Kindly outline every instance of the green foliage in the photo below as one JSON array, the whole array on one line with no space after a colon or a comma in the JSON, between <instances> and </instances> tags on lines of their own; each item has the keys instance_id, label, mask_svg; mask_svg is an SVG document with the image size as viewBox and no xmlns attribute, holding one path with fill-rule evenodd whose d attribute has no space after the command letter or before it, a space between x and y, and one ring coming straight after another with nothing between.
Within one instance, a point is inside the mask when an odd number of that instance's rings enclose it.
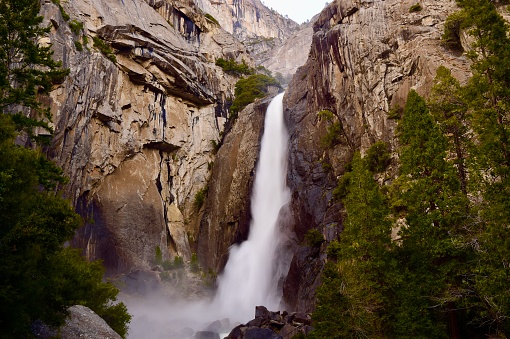
<instances>
[{"instance_id":1,"label":"green foliage","mask_svg":"<svg viewBox=\"0 0 510 339\"><path fill-rule=\"evenodd\" d=\"M89 307L101 317L118 333L123 337L127 335L128 324L131 319L126 307L123 303L116 303L118 290L114 285L108 282L103 284L102 280L104 269L99 261L88 263L80 256L80 251L68 248L61 251L52 258L51 276L53 281L51 285L54 294L59 296L70 305L80 304Z\"/></svg>"},{"instance_id":2,"label":"green foliage","mask_svg":"<svg viewBox=\"0 0 510 339\"><path fill-rule=\"evenodd\" d=\"M195 196L194 203L194 207L196 211L199 211L203 205L205 201L206 195L207 197L208 187L204 187L204 188L198 191Z\"/></svg>"},{"instance_id":3,"label":"green foliage","mask_svg":"<svg viewBox=\"0 0 510 339\"><path fill-rule=\"evenodd\" d=\"M178 256L177 255L174 259L173 266L175 269L179 269L184 267L184 261L182 257Z\"/></svg>"},{"instance_id":4,"label":"green foliage","mask_svg":"<svg viewBox=\"0 0 510 339\"><path fill-rule=\"evenodd\" d=\"M83 51L83 46L80 41L76 41L74 42L76 50L80 52Z\"/></svg>"},{"instance_id":5,"label":"green foliage","mask_svg":"<svg viewBox=\"0 0 510 339\"><path fill-rule=\"evenodd\" d=\"M116 61L116 57L111 47L104 42L100 37L94 35L93 40L93 45L104 55L111 61L115 63Z\"/></svg>"},{"instance_id":6,"label":"green foliage","mask_svg":"<svg viewBox=\"0 0 510 339\"><path fill-rule=\"evenodd\" d=\"M52 2L58 6L62 16L65 21L69 21L70 19L70 17L68 13L66 13L60 2L60 0L52 0Z\"/></svg>"},{"instance_id":7,"label":"green foliage","mask_svg":"<svg viewBox=\"0 0 510 339\"><path fill-rule=\"evenodd\" d=\"M338 278L342 287L341 292L343 299L338 311L342 314L343 332L349 337L380 337L386 332L384 322L377 316L384 310L386 299L389 295L389 280L387 276L392 259L391 228L391 221L388 217L388 209L386 200L374 179L365 159L360 158L360 153L356 153L352 161L352 170L349 174L349 180L346 184L346 194L343 200L346 211L346 219L344 223L344 230L338 243L332 243L328 249L328 258L336 260L336 269L339 274Z\"/></svg>"},{"instance_id":8,"label":"green foliage","mask_svg":"<svg viewBox=\"0 0 510 339\"><path fill-rule=\"evenodd\" d=\"M82 36L83 45L87 46L88 44L88 37L85 35Z\"/></svg>"},{"instance_id":9,"label":"green foliage","mask_svg":"<svg viewBox=\"0 0 510 339\"><path fill-rule=\"evenodd\" d=\"M415 3L417 4L412 5L409 10L410 13L414 12L418 12L422 10L423 9L420 3Z\"/></svg>"},{"instance_id":10,"label":"green foliage","mask_svg":"<svg viewBox=\"0 0 510 339\"><path fill-rule=\"evenodd\" d=\"M205 16L207 19L219 26L221 25L219 23L211 14L207 13L206 13Z\"/></svg>"},{"instance_id":11,"label":"green foliage","mask_svg":"<svg viewBox=\"0 0 510 339\"><path fill-rule=\"evenodd\" d=\"M156 246L155 251L155 257L154 261L156 265L161 265L163 262L163 256L162 251L160 247L161 246Z\"/></svg>"},{"instance_id":12,"label":"green foliage","mask_svg":"<svg viewBox=\"0 0 510 339\"><path fill-rule=\"evenodd\" d=\"M463 11L453 13L447 17L444 26L444 31L441 38L443 45L454 50L462 51L463 49L461 42L461 31L465 28L465 24L467 20Z\"/></svg>"},{"instance_id":13,"label":"green foliage","mask_svg":"<svg viewBox=\"0 0 510 339\"><path fill-rule=\"evenodd\" d=\"M269 76L272 76L272 72L263 66L261 65L260 65L256 67L256 69L257 73L261 74L265 74ZM275 77L280 83L284 82L278 77L278 72L275 76Z\"/></svg>"},{"instance_id":14,"label":"green foliage","mask_svg":"<svg viewBox=\"0 0 510 339\"><path fill-rule=\"evenodd\" d=\"M340 259L341 253L341 244L337 241L333 241L328 245L327 252L327 256L329 260L337 261Z\"/></svg>"},{"instance_id":15,"label":"green foliage","mask_svg":"<svg viewBox=\"0 0 510 339\"><path fill-rule=\"evenodd\" d=\"M75 35L79 35L83 29L84 26L83 23L76 20L70 20L68 24L71 30Z\"/></svg>"},{"instance_id":16,"label":"green foliage","mask_svg":"<svg viewBox=\"0 0 510 339\"><path fill-rule=\"evenodd\" d=\"M231 59L226 60L222 58L220 58L216 60L216 65L221 67L225 72L236 76L249 75L253 75L255 71L243 60L242 63L237 63L235 60Z\"/></svg>"},{"instance_id":17,"label":"green foliage","mask_svg":"<svg viewBox=\"0 0 510 339\"><path fill-rule=\"evenodd\" d=\"M68 74L68 70L61 70L61 63L53 60L51 46L39 46L36 41L49 32L49 27L41 27L42 17L38 16L40 6L39 1L31 0L5 0L0 3L0 60L0 112L14 114L14 120L17 130L26 132L30 137L37 139L33 132L35 127L41 127L51 132L48 122L50 118L49 110L42 107L37 98L37 94L47 94L51 89L53 84L61 81ZM28 108L33 113L30 118L23 114Z\"/></svg>"},{"instance_id":18,"label":"green foliage","mask_svg":"<svg viewBox=\"0 0 510 339\"><path fill-rule=\"evenodd\" d=\"M221 148L221 143L220 143L215 140L211 140L211 142L212 150L213 154L217 154L217 151L218 153L220 146Z\"/></svg>"},{"instance_id":19,"label":"green foliage","mask_svg":"<svg viewBox=\"0 0 510 339\"><path fill-rule=\"evenodd\" d=\"M48 94L53 84L62 82L68 71L60 68L61 64L52 59L51 46L40 46L35 42L49 32L49 27L41 28L42 17L38 16L40 6L37 0L5 0L0 2L0 92L0 255L0 305L0 338L32 338L31 325L37 320L56 327L64 323L68 307L77 304L88 306L106 320L117 331L125 337L130 317L124 305L115 303L118 291L113 285L102 282L103 270L100 262L88 263L79 255L78 251L65 248L63 244L71 239L82 222L69 202L61 197L58 187L67 182L61 169L46 158L36 144L33 149L21 147L15 142L20 133L25 133L36 141L41 141L34 134L34 127L42 127L52 132L48 126L51 116L38 100L40 94ZM29 111L32 117L23 114Z\"/></svg>"},{"instance_id":20,"label":"green foliage","mask_svg":"<svg viewBox=\"0 0 510 339\"><path fill-rule=\"evenodd\" d=\"M190 268L192 272L198 272L200 268L199 265L198 258L196 253L192 253L190 264Z\"/></svg>"},{"instance_id":21,"label":"green foliage","mask_svg":"<svg viewBox=\"0 0 510 339\"><path fill-rule=\"evenodd\" d=\"M322 233L316 229L311 229L309 230L308 230L305 236L305 241L309 247L320 247L323 242L325 241L324 237Z\"/></svg>"},{"instance_id":22,"label":"green foliage","mask_svg":"<svg viewBox=\"0 0 510 339\"><path fill-rule=\"evenodd\" d=\"M281 88L281 87L277 80L266 75L260 74L256 74L250 76L247 78L240 79L235 86L235 96L236 96L230 109L234 115L245 107L249 104L255 101L256 98L262 98L266 96L271 86Z\"/></svg>"},{"instance_id":23,"label":"green foliage","mask_svg":"<svg viewBox=\"0 0 510 339\"><path fill-rule=\"evenodd\" d=\"M166 260L162 262L162 266L164 270L172 270L174 268L173 263L173 262L169 260Z\"/></svg>"},{"instance_id":24,"label":"green foliage","mask_svg":"<svg viewBox=\"0 0 510 339\"><path fill-rule=\"evenodd\" d=\"M81 223L81 219L74 211L70 203L48 189L53 189L60 183L65 182L58 167L46 159L42 153L15 145L14 140L17 134L11 115L1 114L0 119L0 189L0 253L2 259L0 263L0 274L2 278L0 285L0 337L30 337L30 324L37 319L55 327L64 323L68 306L80 304L90 307L118 331L125 334L129 318L124 305L114 305L117 290L113 286L102 282L103 270L99 262L88 263L79 255L78 251L63 248L63 243L71 238Z\"/></svg>"},{"instance_id":25,"label":"green foliage","mask_svg":"<svg viewBox=\"0 0 510 339\"><path fill-rule=\"evenodd\" d=\"M327 109L324 109L320 111L319 110L318 115L321 120L324 119L329 122L332 122L334 118L334 113Z\"/></svg>"},{"instance_id":26,"label":"green foliage","mask_svg":"<svg viewBox=\"0 0 510 339\"><path fill-rule=\"evenodd\" d=\"M341 138L343 130L343 127L341 122L340 121L336 121L327 127L327 131L325 135L321 137L321 145L326 149L332 148L336 145L341 143Z\"/></svg>"},{"instance_id":27,"label":"green foliage","mask_svg":"<svg viewBox=\"0 0 510 339\"><path fill-rule=\"evenodd\" d=\"M366 161L368 165L369 170L375 173L383 172L389 165L391 161L391 156L389 150L389 146L385 143L381 141L378 141L371 146L368 150L366 156Z\"/></svg>"},{"instance_id":28,"label":"green foliage","mask_svg":"<svg viewBox=\"0 0 510 339\"><path fill-rule=\"evenodd\" d=\"M510 338L510 293L508 289L510 269L507 263L510 256L510 109L510 43L508 26L498 13L494 4L486 0L458 0L461 11L453 22L473 37L474 43L468 54L472 62L472 77L463 87L445 67L439 67L427 104L416 92L411 91L397 127L399 146L399 175L389 188L380 189L373 180L369 165L371 156L362 159L355 154L351 171L343 175L333 195L345 205L344 229L338 244L332 243L328 251L328 263L324 270L322 286L318 290L317 311L313 315L315 329L311 337L324 338L367 337L374 338L444 338L450 336L472 338L491 337Z\"/></svg>"},{"instance_id":29,"label":"green foliage","mask_svg":"<svg viewBox=\"0 0 510 339\"><path fill-rule=\"evenodd\" d=\"M403 108L397 105L391 108L388 113L388 119L397 120L399 120L402 116L403 112Z\"/></svg>"}]
</instances>

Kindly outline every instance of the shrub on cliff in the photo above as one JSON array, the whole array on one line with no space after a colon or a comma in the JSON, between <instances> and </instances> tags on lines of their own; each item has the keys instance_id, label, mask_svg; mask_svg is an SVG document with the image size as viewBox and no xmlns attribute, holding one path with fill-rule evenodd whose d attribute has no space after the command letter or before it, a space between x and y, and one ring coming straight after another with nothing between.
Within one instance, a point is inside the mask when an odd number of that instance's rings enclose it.
<instances>
[{"instance_id":1,"label":"shrub on cliff","mask_svg":"<svg viewBox=\"0 0 510 339\"><path fill-rule=\"evenodd\" d=\"M245 107L249 104L255 101L255 99L265 97L268 93L270 87L282 88L280 84L276 79L263 74L256 74L246 78L240 79L235 86L235 98L230 109L234 116Z\"/></svg>"},{"instance_id":2,"label":"shrub on cliff","mask_svg":"<svg viewBox=\"0 0 510 339\"><path fill-rule=\"evenodd\" d=\"M238 76L246 75L250 75L254 74L255 70L251 67L243 60L242 63L237 63L235 60L231 59L226 59L220 58L218 59L217 59L215 64L220 67L227 73Z\"/></svg>"}]
</instances>

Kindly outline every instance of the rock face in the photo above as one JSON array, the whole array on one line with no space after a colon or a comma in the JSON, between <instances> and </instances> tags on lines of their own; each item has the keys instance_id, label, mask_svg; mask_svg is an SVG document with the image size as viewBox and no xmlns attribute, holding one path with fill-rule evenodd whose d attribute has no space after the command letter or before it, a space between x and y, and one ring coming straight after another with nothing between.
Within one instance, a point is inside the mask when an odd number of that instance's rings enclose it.
<instances>
[{"instance_id":1,"label":"rock face","mask_svg":"<svg viewBox=\"0 0 510 339\"><path fill-rule=\"evenodd\" d=\"M247 239L251 217L250 204L251 189L254 181L254 173L260 147L260 141L264 123L265 113L271 99L266 99L249 105L239 113L239 117L225 138L214 163L208 189L208 195L201 220L198 234L197 251L198 257L202 266L219 272L225 264L228 258L228 250L231 244L240 242Z\"/></svg>"},{"instance_id":2,"label":"rock face","mask_svg":"<svg viewBox=\"0 0 510 339\"><path fill-rule=\"evenodd\" d=\"M233 34L236 38L244 43L258 65L262 65L275 74L278 72L282 74L285 83L287 83L298 67L303 65L307 58L311 42L312 30L312 24L300 25L273 10L268 8L259 0L194 0L204 12L213 16L225 30Z\"/></svg>"},{"instance_id":3,"label":"rock face","mask_svg":"<svg viewBox=\"0 0 510 339\"><path fill-rule=\"evenodd\" d=\"M195 0L195 2L205 13L213 16L227 32L232 34L241 41L254 43L259 39L274 39L282 41L292 34L292 32L298 29L299 25L290 19L284 17L275 11L266 7L260 0Z\"/></svg>"},{"instance_id":4,"label":"rock face","mask_svg":"<svg viewBox=\"0 0 510 339\"><path fill-rule=\"evenodd\" d=\"M295 31L291 36L284 40L282 44L278 45L264 53L257 55L259 64L272 71L274 75L278 73L282 76L281 82L287 84L295 73L298 67L303 66L307 60L312 42L313 28L313 23L319 16L315 16L311 21L300 26L299 30Z\"/></svg>"},{"instance_id":5,"label":"rock face","mask_svg":"<svg viewBox=\"0 0 510 339\"><path fill-rule=\"evenodd\" d=\"M328 242L337 238L342 229L340 212L341 206L331 199L331 192L355 151L359 150L363 153L373 143L380 140L394 146L395 122L388 119L387 114L391 107L404 105L408 92L412 88L423 95L429 91L437 68L441 65L451 68L454 75L463 80L469 73L469 64L465 57L453 54L440 45L443 24L448 14L455 10L455 3L447 0L425 0L420 2L422 11L409 13L409 8L416 2L404 0L384 0L358 1L336 0L326 7L314 24L313 40L309 58L305 65L297 71L287 91L284 101L285 113L291 139L288 180L292 193L291 209L293 216L292 228L298 240L288 276L284 284L284 299L291 309L304 312L313 311L315 290L319 283L319 273L323 265L325 244L322 251L315 251L300 244L308 230L314 228L321 231ZM341 143L331 148L325 148L320 142L326 131L328 122L319 120L318 111L327 109L334 113L342 124Z\"/></svg>"},{"instance_id":6,"label":"rock face","mask_svg":"<svg viewBox=\"0 0 510 339\"><path fill-rule=\"evenodd\" d=\"M70 75L47 98L53 114L55 134L51 155L63 168L70 181L67 192L86 222L72 242L83 249L90 260L102 258L109 274L128 272L132 267L149 268L158 245L163 251L164 260L176 254L188 260L191 255L190 240L197 236L191 225L195 215L193 207L194 197L207 183L210 173L209 165L214 159L213 142L217 142L226 120L236 78L226 74L214 63L220 57L252 62L244 47L229 34L182 1L146 1L69 0L61 4L74 22L83 22L83 28L72 31L57 7L48 0L42 2L42 12L47 24L52 24L52 30L46 40L53 44L56 59L63 60L63 66L70 69ZM84 47L79 51L78 42Z\"/></svg>"},{"instance_id":7,"label":"rock face","mask_svg":"<svg viewBox=\"0 0 510 339\"><path fill-rule=\"evenodd\" d=\"M68 319L60 331L60 338L65 339L74 339L78 338L91 339L121 339L121 336L108 326L108 324L94 312L85 306L76 305L69 308L68 310L70 314Z\"/></svg>"},{"instance_id":8,"label":"rock face","mask_svg":"<svg viewBox=\"0 0 510 339\"><path fill-rule=\"evenodd\" d=\"M311 318L309 314L294 313L290 314L285 311L281 313L268 311L266 307L257 305L256 309L255 318L247 323L239 325L232 330L226 339L290 339L295 336L300 335L308 335L312 329L311 324Z\"/></svg>"}]
</instances>

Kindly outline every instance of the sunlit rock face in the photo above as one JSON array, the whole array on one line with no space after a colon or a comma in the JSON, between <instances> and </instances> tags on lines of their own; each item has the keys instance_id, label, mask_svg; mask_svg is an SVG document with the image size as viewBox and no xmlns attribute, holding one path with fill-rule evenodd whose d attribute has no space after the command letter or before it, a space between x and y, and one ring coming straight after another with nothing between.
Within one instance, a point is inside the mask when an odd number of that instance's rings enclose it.
<instances>
[{"instance_id":1,"label":"sunlit rock face","mask_svg":"<svg viewBox=\"0 0 510 339\"><path fill-rule=\"evenodd\" d=\"M320 272L324 258L325 244L320 252L302 245L305 234L311 227L320 230L329 242L338 237L342 227L339 213L341 206L331 198L331 192L355 151L365 152L372 143L381 140L395 146L395 121L388 119L388 111L396 105L404 106L409 89L415 89L419 94L426 95L430 89L437 68L441 65L447 66L461 81L469 75L469 64L467 59L444 48L440 43L443 25L447 15L455 10L455 2L444 0L421 0L422 11L410 13L409 8L416 2L397 0L384 0L358 1L336 0L323 11L315 22L312 45L308 60L304 66L297 71L287 91L284 102L286 116L291 138L288 181L292 191L291 209L294 218L291 227L297 238L294 257L289 274L284 284L284 299L291 309L308 312L313 309L315 289L320 282ZM321 138L326 132L327 122L318 120L318 111L328 109L339 116L342 124L342 142L331 149L325 149L321 144Z\"/></svg>"},{"instance_id":2,"label":"sunlit rock face","mask_svg":"<svg viewBox=\"0 0 510 339\"><path fill-rule=\"evenodd\" d=\"M227 108L232 97L235 79L215 65L215 60L220 57L253 63L243 46L219 26L206 20L195 8L182 2L133 0L127 1L87 0L67 0L62 5L72 19L83 23L83 29L73 33L57 7L48 0L41 4L46 23L53 25L48 38L53 45L56 59L63 60L63 66L70 69L70 74L46 99L51 108L55 130L51 154L71 180L65 191L86 221L72 243L84 249L88 259L103 259L109 275L124 272L133 267L147 268L152 265L157 245L163 250L164 259L177 254L189 260L191 254L190 240L197 237L192 226L195 216L193 203L196 193L207 185L214 156L212 141L218 141L228 114ZM98 37L112 47L111 52L102 53L94 46L93 37ZM75 42L82 43L83 50L79 51Z\"/></svg>"}]
</instances>

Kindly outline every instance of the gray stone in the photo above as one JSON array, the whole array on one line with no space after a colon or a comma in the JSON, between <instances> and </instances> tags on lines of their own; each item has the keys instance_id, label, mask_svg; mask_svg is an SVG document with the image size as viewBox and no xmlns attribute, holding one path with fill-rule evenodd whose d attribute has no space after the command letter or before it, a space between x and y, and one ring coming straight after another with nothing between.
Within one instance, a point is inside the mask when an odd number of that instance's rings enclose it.
<instances>
[{"instance_id":1,"label":"gray stone","mask_svg":"<svg viewBox=\"0 0 510 339\"><path fill-rule=\"evenodd\" d=\"M77 305L69 308L70 315L65 325L61 328L60 335L62 339L74 339L78 338L91 339L121 339L121 336L111 329L106 322L90 309L84 306Z\"/></svg>"}]
</instances>

